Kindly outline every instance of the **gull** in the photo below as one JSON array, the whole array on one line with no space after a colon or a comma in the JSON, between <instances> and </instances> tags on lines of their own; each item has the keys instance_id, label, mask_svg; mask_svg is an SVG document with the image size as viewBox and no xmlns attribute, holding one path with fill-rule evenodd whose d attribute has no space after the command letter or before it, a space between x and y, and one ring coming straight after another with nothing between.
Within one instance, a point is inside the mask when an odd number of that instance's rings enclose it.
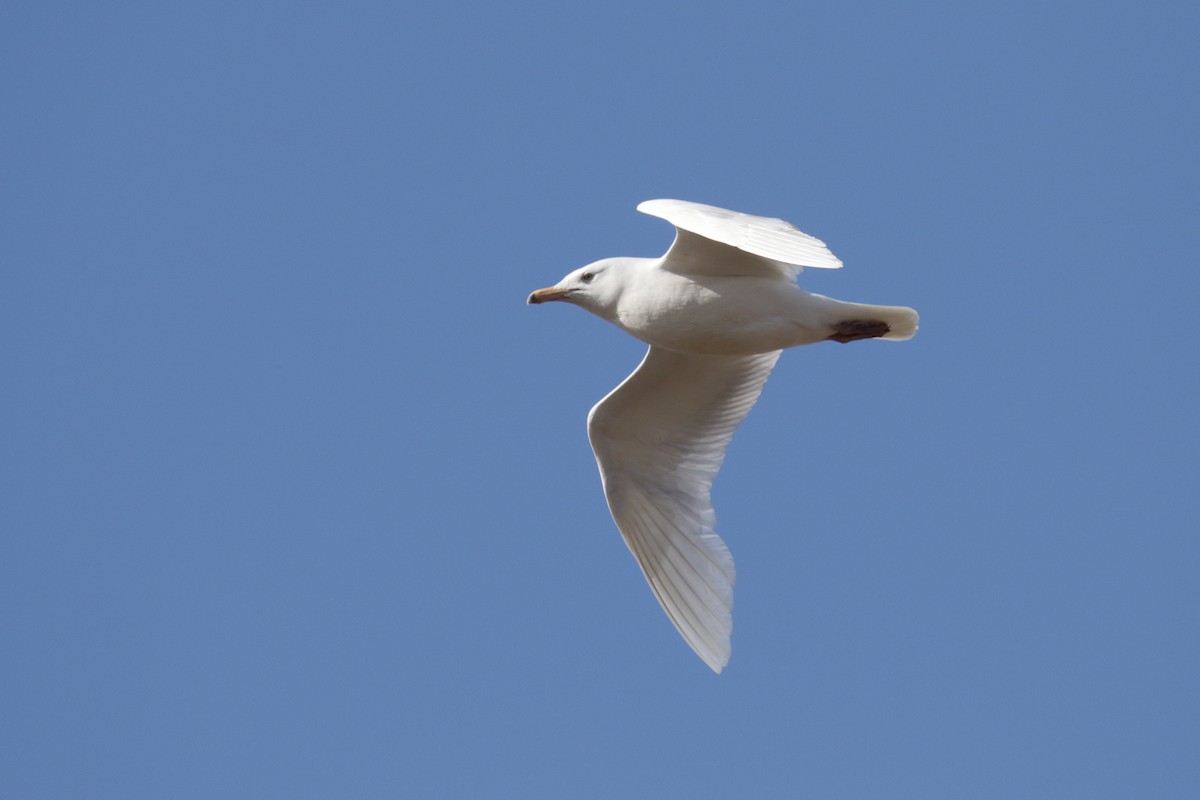
<instances>
[{"instance_id":1,"label":"gull","mask_svg":"<svg viewBox=\"0 0 1200 800\"><path fill-rule=\"evenodd\" d=\"M727 665L731 651L734 561L719 535L709 493L733 434L753 406L783 349L823 341L848 342L865 339L907 340L917 332L918 316L914 309L844 302L804 291L794 282L803 267L840 268L843 263L820 241L783 220L750 215L688 201L661 199L640 203L636 210L671 222L677 231L670 249L660 258L606 258L572 271L553 286L532 292L527 303L564 302L579 306L650 345L647 354L634 372L590 410L586 424L611 515L662 608L690 647L717 674Z\"/></svg>"}]
</instances>

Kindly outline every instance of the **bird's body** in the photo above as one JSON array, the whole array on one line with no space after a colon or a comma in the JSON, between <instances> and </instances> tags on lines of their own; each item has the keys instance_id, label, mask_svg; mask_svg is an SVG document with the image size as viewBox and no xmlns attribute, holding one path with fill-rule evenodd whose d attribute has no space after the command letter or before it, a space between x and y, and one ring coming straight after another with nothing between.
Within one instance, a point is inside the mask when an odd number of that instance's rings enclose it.
<instances>
[{"instance_id":1,"label":"bird's body","mask_svg":"<svg viewBox=\"0 0 1200 800\"><path fill-rule=\"evenodd\" d=\"M806 292L793 283L802 266L841 267L840 263L821 242L780 221L677 200L654 200L639 205L638 209L669 220L678 228L674 244L662 258L612 258L594 262L567 275L556 285L530 294L529 303L564 301L583 307L651 345L636 371L591 410L587 426L613 518L665 611L692 648L717 673L726 665L730 651L733 560L716 532L709 492L733 433L754 404L782 349L827 340L846 342L865 338L910 339L919 320L913 309L849 303Z\"/></svg>"},{"instance_id":2,"label":"bird's body","mask_svg":"<svg viewBox=\"0 0 1200 800\"><path fill-rule=\"evenodd\" d=\"M851 318L896 317L894 308L848 303L804 291L783 275L764 276L689 275L665 269L661 259L616 258L599 262L609 271L622 271L624 288L613 308L602 308L599 315L646 343L682 353L714 355L753 355L827 340L835 324ZM893 326L892 338L911 337L912 330L903 325ZM653 303L643 302L646 297L657 298Z\"/></svg>"}]
</instances>

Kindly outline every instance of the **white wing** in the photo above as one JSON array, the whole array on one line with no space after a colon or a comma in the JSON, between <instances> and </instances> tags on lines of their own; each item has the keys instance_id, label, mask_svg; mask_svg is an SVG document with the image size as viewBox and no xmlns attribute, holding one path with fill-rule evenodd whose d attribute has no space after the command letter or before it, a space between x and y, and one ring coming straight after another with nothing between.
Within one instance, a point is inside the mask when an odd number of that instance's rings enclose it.
<instances>
[{"instance_id":1,"label":"white wing","mask_svg":"<svg viewBox=\"0 0 1200 800\"><path fill-rule=\"evenodd\" d=\"M690 274L746 275L757 274L794 278L803 267L840 268L842 263L822 241L802 232L782 219L755 216L682 200L658 199L643 202L636 207L638 211L667 220L677 228L676 239L664 257L663 266L674 271Z\"/></svg>"},{"instance_id":2,"label":"white wing","mask_svg":"<svg viewBox=\"0 0 1200 800\"><path fill-rule=\"evenodd\" d=\"M682 354L651 346L640 367L590 411L587 426L612 516L664 610L687 642L714 671L720 672L729 659L734 565L728 549L715 532L715 517L709 493L733 434L759 396L780 352L749 356L706 356Z\"/></svg>"}]
</instances>

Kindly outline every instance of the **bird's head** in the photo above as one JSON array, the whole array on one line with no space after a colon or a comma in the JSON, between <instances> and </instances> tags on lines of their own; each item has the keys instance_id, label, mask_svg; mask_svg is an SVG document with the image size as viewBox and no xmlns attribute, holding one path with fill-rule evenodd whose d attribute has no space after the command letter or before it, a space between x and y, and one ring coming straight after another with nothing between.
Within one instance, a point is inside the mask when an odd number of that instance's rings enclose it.
<instances>
[{"instance_id":1,"label":"bird's head","mask_svg":"<svg viewBox=\"0 0 1200 800\"><path fill-rule=\"evenodd\" d=\"M627 279L628 267L638 259L610 258L594 262L571 272L553 286L537 290L530 294L527 302L532 305L553 301L563 301L577 305L607 319L614 311Z\"/></svg>"}]
</instances>

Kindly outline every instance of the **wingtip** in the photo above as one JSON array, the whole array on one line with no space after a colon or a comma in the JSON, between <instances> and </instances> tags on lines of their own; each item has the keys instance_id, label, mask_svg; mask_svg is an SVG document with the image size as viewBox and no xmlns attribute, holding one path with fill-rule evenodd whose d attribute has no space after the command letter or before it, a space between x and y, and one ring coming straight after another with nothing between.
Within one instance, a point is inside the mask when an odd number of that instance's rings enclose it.
<instances>
[{"instance_id":1,"label":"wingtip","mask_svg":"<svg viewBox=\"0 0 1200 800\"><path fill-rule=\"evenodd\" d=\"M701 645L685 635L685 640L699 658L716 674L721 674L730 661L731 651L730 641L727 637L721 646L715 647Z\"/></svg>"},{"instance_id":2,"label":"wingtip","mask_svg":"<svg viewBox=\"0 0 1200 800\"><path fill-rule=\"evenodd\" d=\"M722 656L706 655L701 655L702 659L709 668L715 673L719 675L727 665L729 660L729 654L727 653Z\"/></svg>"}]
</instances>

